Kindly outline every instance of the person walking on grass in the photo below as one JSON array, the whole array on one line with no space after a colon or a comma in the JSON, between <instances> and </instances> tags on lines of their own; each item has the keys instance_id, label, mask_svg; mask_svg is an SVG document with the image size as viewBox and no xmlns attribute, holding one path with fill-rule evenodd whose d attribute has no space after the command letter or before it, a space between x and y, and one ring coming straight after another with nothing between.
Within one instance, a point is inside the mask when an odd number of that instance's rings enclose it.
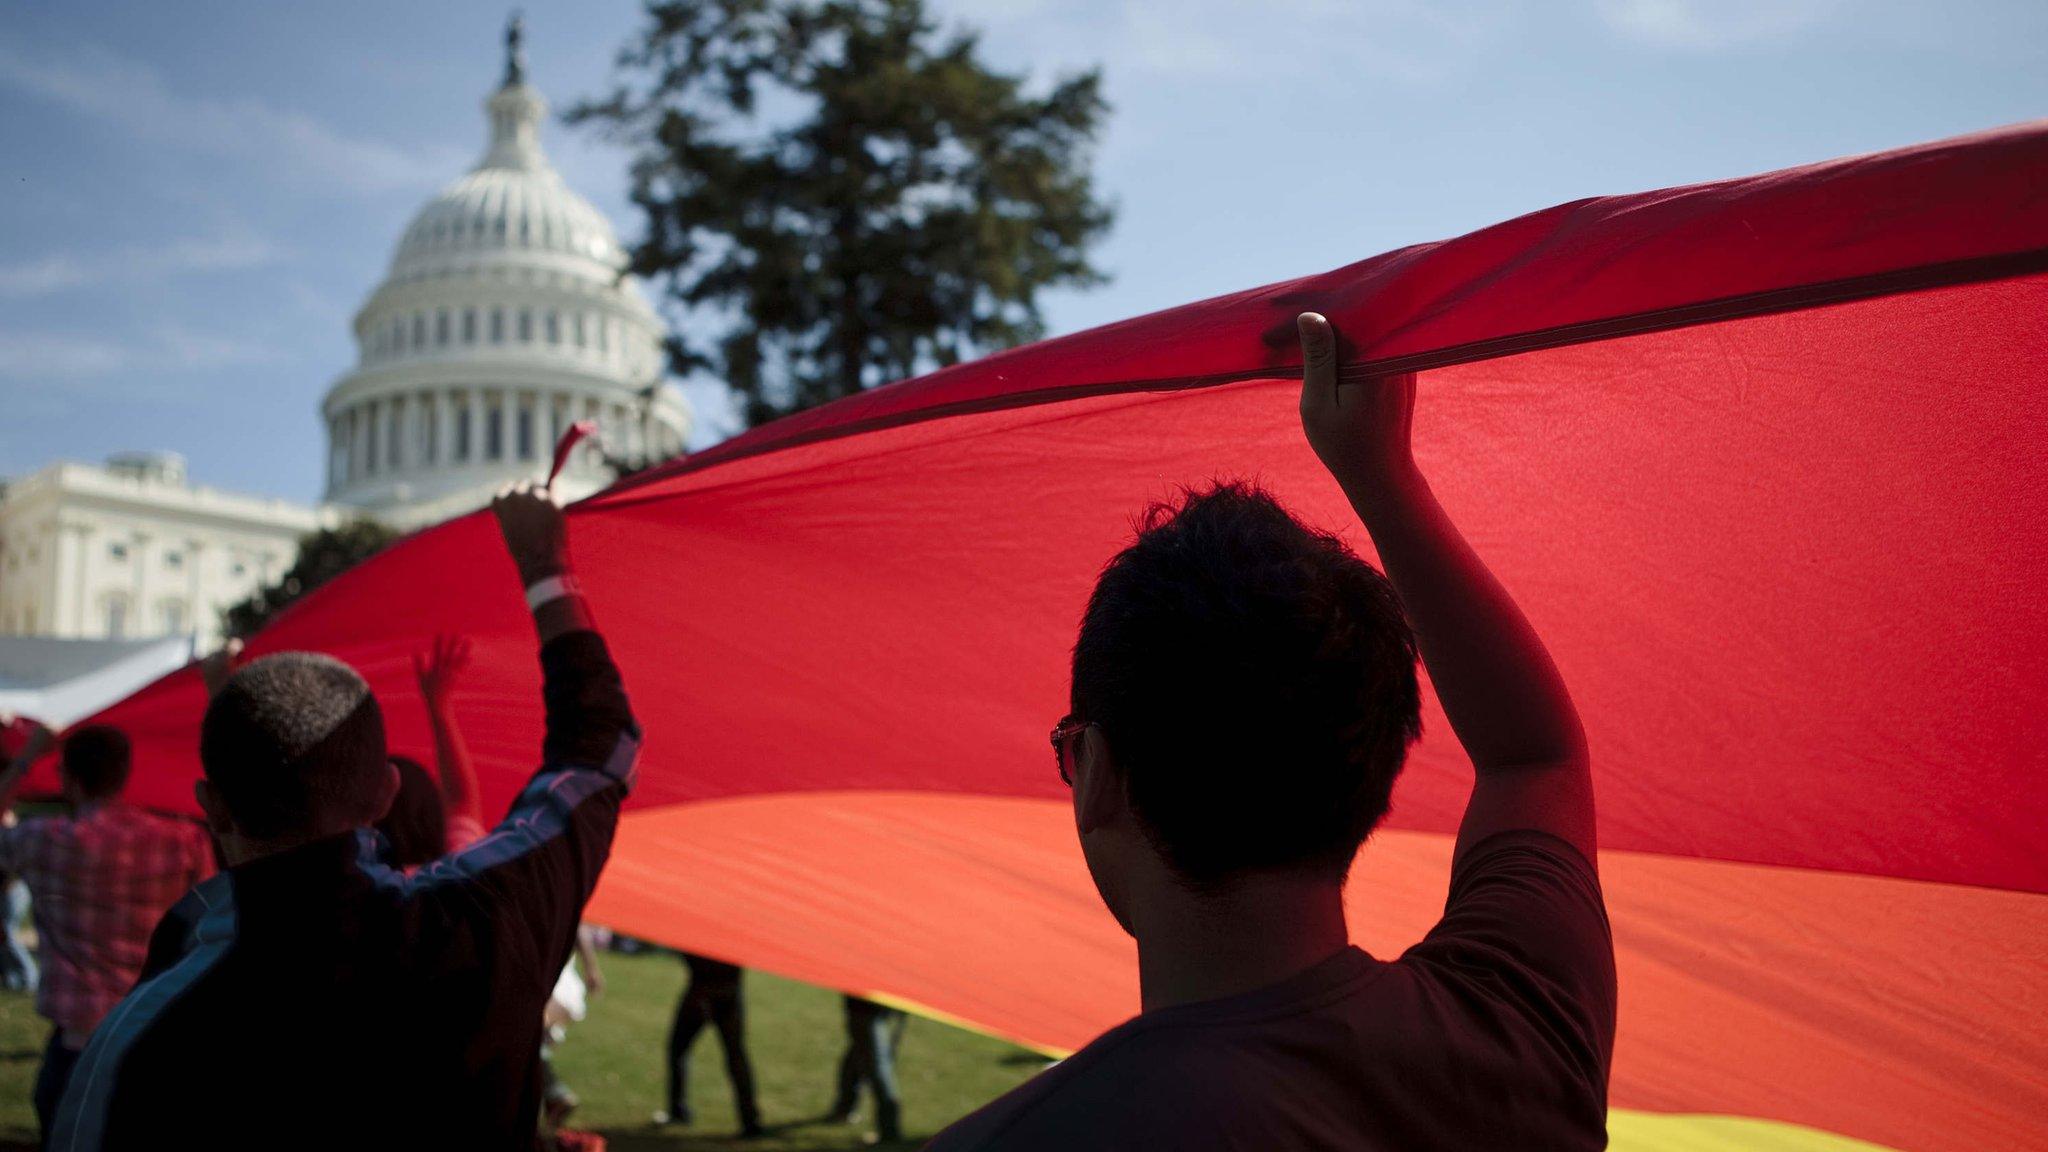
<instances>
[{"instance_id":1,"label":"person walking on grass","mask_svg":"<svg viewBox=\"0 0 2048 1152\"><path fill-rule=\"evenodd\" d=\"M908 1020L905 1011L849 994L842 997L847 1046L838 1067L836 1096L828 1118L838 1123L852 1123L856 1113L861 1089L866 1086L874 1103L875 1138L886 1143L901 1140L901 1100L895 1068L895 1056Z\"/></svg>"},{"instance_id":2,"label":"person walking on grass","mask_svg":"<svg viewBox=\"0 0 2048 1152\"><path fill-rule=\"evenodd\" d=\"M676 1009L668 1041L666 1067L667 1109L655 1115L656 1124L689 1125L694 1116L687 1102L687 1063L690 1050L706 1023L717 1031L744 1139L765 1135L760 1116L752 1065L746 1041L742 987L744 970L736 965L689 953L678 953L688 970L687 984Z\"/></svg>"}]
</instances>

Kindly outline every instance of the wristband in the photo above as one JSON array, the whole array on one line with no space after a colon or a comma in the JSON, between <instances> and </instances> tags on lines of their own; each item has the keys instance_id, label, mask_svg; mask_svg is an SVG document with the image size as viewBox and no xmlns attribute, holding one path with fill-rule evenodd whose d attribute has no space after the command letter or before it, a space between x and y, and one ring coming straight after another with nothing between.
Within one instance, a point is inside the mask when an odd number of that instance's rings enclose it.
<instances>
[{"instance_id":1,"label":"wristband","mask_svg":"<svg viewBox=\"0 0 2048 1152\"><path fill-rule=\"evenodd\" d=\"M531 611L537 611L549 602L568 596L581 596L582 590L573 575L565 574L545 577L530 584L525 590L526 601Z\"/></svg>"}]
</instances>

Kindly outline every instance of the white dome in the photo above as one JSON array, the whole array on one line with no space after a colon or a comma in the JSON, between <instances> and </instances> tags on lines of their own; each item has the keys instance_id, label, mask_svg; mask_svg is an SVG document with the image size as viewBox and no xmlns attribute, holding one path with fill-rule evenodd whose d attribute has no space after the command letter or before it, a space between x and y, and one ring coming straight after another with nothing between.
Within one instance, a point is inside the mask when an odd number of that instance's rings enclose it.
<instances>
[{"instance_id":1,"label":"white dome","mask_svg":"<svg viewBox=\"0 0 2048 1152\"><path fill-rule=\"evenodd\" d=\"M479 164L420 208L400 238L388 273L355 318L359 364L331 387L323 407L330 429L329 497L407 527L469 509L505 481L545 470L554 437L574 419L598 419L605 452L636 463L680 451L691 417L675 388L662 382L665 330L625 270L628 260L608 219L561 180L539 145L546 103L525 81L515 22L504 84L486 100L490 142ZM600 452L581 450L562 484L574 495L593 490L612 476Z\"/></svg>"},{"instance_id":2,"label":"white dome","mask_svg":"<svg viewBox=\"0 0 2048 1152\"><path fill-rule=\"evenodd\" d=\"M508 248L586 258L603 266L613 276L624 266L625 258L610 224L590 203L568 188L555 171L481 166L445 188L418 212L403 234L390 271L393 279L423 272L464 256L500 253Z\"/></svg>"},{"instance_id":3,"label":"white dome","mask_svg":"<svg viewBox=\"0 0 2048 1152\"><path fill-rule=\"evenodd\" d=\"M481 258L512 259L575 271L603 280L615 279L627 263L611 225L594 206L566 186L539 146L538 127L548 110L544 99L514 76L485 103L491 126L491 143L478 165L423 206L403 233L391 266L390 282L444 273ZM588 268L561 266L563 260L591 262Z\"/></svg>"}]
</instances>

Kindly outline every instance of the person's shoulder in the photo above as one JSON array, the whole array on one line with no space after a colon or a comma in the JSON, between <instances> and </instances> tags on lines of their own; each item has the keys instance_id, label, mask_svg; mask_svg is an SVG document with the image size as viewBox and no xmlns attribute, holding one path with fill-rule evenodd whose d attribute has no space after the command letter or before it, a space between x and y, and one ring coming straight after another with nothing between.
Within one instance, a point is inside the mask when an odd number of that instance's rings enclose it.
<instances>
[{"instance_id":1,"label":"person's shoulder","mask_svg":"<svg viewBox=\"0 0 2048 1152\"><path fill-rule=\"evenodd\" d=\"M27 856L41 850L39 846L70 833L73 821L69 813L42 813L23 817L11 826L0 828L0 842L15 863Z\"/></svg>"},{"instance_id":2,"label":"person's shoulder","mask_svg":"<svg viewBox=\"0 0 2048 1152\"><path fill-rule=\"evenodd\" d=\"M1604 1083L1615 1028L1617 989L1612 932L1595 866L1572 843L1540 830L1515 830L1493 834L1464 853L1454 864L1445 915L1427 936L1394 963L1422 986L1458 989L1457 1003L1486 1020L1473 1022L1474 1033L1493 1033L1504 1027L1534 1027L1590 1079Z\"/></svg>"},{"instance_id":3,"label":"person's shoulder","mask_svg":"<svg viewBox=\"0 0 2048 1152\"><path fill-rule=\"evenodd\" d=\"M0 837L12 840L28 840L49 834L52 830L70 824L71 818L68 813L44 812L19 817L17 821L11 825L0 829Z\"/></svg>"},{"instance_id":4,"label":"person's shoulder","mask_svg":"<svg viewBox=\"0 0 2048 1152\"><path fill-rule=\"evenodd\" d=\"M945 1130L926 1147L932 1152L995 1152L1056 1147L1081 1152L1174 1144L1170 1134L1188 1125L1205 1126L1204 1115L1230 1096L1228 1078L1207 1076L1217 1065L1199 1057L1203 1046L1187 1044L1182 1031L1141 1016L1101 1036L1087 1046Z\"/></svg>"},{"instance_id":5,"label":"person's shoulder","mask_svg":"<svg viewBox=\"0 0 2048 1152\"><path fill-rule=\"evenodd\" d=\"M185 829L197 827L197 823L192 819L118 798L99 805L95 810L103 819L120 822L168 834L182 834Z\"/></svg>"},{"instance_id":6,"label":"person's shoulder","mask_svg":"<svg viewBox=\"0 0 2048 1152\"><path fill-rule=\"evenodd\" d=\"M1444 914L1423 940L1411 948L1395 963L1408 966L1457 953L1474 951L1543 968L1583 963L1602 953L1611 959L1612 935L1596 866L1568 841L1537 829L1498 832L1460 853L1453 864Z\"/></svg>"},{"instance_id":7,"label":"person's shoulder","mask_svg":"<svg viewBox=\"0 0 2048 1152\"><path fill-rule=\"evenodd\" d=\"M108 809L109 818L118 822L128 836L182 847L211 846L210 834L201 823L190 817L133 805L122 804Z\"/></svg>"},{"instance_id":8,"label":"person's shoulder","mask_svg":"<svg viewBox=\"0 0 2048 1152\"><path fill-rule=\"evenodd\" d=\"M1541 876L1604 910L1604 901L1597 864L1571 841L1552 832L1532 827L1497 831L1456 853L1451 868L1449 902L1455 903L1461 892L1480 884Z\"/></svg>"}]
</instances>

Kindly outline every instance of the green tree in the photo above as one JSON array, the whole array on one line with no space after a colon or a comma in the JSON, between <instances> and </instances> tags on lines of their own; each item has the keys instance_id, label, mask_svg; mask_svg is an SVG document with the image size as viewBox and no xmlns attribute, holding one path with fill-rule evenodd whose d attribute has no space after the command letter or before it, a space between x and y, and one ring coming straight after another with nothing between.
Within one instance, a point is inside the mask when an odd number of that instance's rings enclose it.
<instances>
[{"instance_id":1,"label":"green tree","mask_svg":"<svg viewBox=\"0 0 2048 1152\"><path fill-rule=\"evenodd\" d=\"M372 520L358 518L335 528L323 528L300 537L297 559L278 580L223 611L223 628L230 637L245 638L255 633L286 606L381 550L398 536L392 529Z\"/></svg>"},{"instance_id":2,"label":"green tree","mask_svg":"<svg viewBox=\"0 0 2048 1152\"><path fill-rule=\"evenodd\" d=\"M1109 227L1113 212L1095 196L1087 162L1106 110L1098 70L1062 77L1036 95L1025 77L998 72L980 60L973 31L940 29L920 0L678 0L648 3L648 25L618 57L620 82L609 96L571 109L570 121L593 124L633 148L632 195L646 217L646 239L633 251L632 270L659 283L707 338L673 337L669 352L677 372L710 369L741 395L753 423L1041 335L1040 289L1102 283L1086 251Z\"/></svg>"}]
</instances>

